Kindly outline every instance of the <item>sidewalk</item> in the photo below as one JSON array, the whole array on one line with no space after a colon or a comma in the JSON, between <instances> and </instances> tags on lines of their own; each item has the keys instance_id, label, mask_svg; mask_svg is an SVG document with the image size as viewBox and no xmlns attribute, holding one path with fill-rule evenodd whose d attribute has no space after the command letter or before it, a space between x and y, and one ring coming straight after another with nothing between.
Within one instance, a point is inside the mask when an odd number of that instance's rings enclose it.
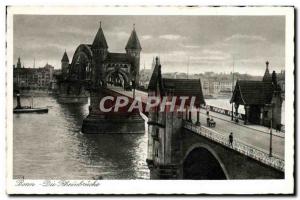
<instances>
[{"instance_id":1,"label":"sidewalk","mask_svg":"<svg viewBox=\"0 0 300 200\"><path fill-rule=\"evenodd\" d=\"M249 125L245 125L243 120L239 119L239 122L237 123L233 121L231 121L231 117L218 113L211 111L209 112L211 117L216 118L217 118L231 123L235 125L243 126L244 127L258 131L259 131L265 134L270 134L269 128L264 126L251 124ZM282 132L279 132L274 129L272 129L272 135L273 135L284 138L285 136L286 135ZM201 110L201 113L206 115L206 111Z\"/></svg>"},{"instance_id":2,"label":"sidewalk","mask_svg":"<svg viewBox=\"0 0 300 200\"><path fill-rule=\"evenodd\" d=\"M247 145L255 147L258 149L262 149L266 152L269 152L270 142L270 134L267 132L260 131L241 124L237 124L232 122L230 116L226 118L220 114L221 115L220 119L215 113L210 113L216 123L216 127L208 127L209 128L219 133L225 135L223 136L228 137L231 132L234 134L234 140L236 139ZM279 156L280 158L284 158L284 152L285 138L281 136L273 135L272 140L273 154ZM203 127L207 127L207 125L206 119L207 115L201 112L200 121ZM194 124L196 121L196 113L192 113L192 118Z\"/></svg>"}]
</instances>

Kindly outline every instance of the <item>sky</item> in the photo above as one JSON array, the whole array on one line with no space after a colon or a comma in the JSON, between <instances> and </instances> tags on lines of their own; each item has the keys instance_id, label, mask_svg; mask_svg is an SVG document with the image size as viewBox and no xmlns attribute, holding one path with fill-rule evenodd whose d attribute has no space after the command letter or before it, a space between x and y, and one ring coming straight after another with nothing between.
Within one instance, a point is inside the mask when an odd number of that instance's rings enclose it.
<instances>
[{"instance_id":1,"label":"sky","mask_svg":"<svg viewBox=\"0 0 300 200\"><path fill-rule=\"evenodd\" d=\"M60 61L65 50L71 60L76 48L81 44L91 44L98 30L100 20L110 52L125 52L125 47L134 25L142 47L140 68L151 68L153 57L160 56L163 72L176 72L203 73L209 71L220 73L230 73L234 67L235 72L257 75L263 75L266 61L270 61L270 70L280 71L285 68L285 16L279 16L156 16L93 16L83 15L79 16L63 15L15 15L13 27L14 64L19 56L25 67L32 67L35 59L35 67L41 67L48 63L59 69L61 66Z\"/></svg>"}]
</instances>

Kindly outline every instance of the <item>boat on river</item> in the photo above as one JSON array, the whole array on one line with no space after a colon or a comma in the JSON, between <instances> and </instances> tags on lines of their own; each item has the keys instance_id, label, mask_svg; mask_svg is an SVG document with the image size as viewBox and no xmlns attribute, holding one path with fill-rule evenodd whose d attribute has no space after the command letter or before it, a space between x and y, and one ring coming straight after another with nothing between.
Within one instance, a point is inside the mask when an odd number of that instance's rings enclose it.
<instances>
[{"instance_id":1,"label":"boat on river","mask_svg":"<svg viewBox=\"0 0 300 200\"><path fill-rule=\"evenodd\" d=\"M33 107L33 97L32 100L31 106L21 106L20 94L18 92L17 97L17 106L13 109L13 113L48 113L48 108L43 108Z\"/></svg>"},{"instance_id":2,"label":"boat on river","mask_svg":"<svg viewBox=\"0 0 300 200\"><path fill-rule=\"evenodd\" d=\"M48 113L48 108L36 108L26 107L23 107L19 108L15 108L13 109L13 113Z\"/></svg>"}]
</instances>

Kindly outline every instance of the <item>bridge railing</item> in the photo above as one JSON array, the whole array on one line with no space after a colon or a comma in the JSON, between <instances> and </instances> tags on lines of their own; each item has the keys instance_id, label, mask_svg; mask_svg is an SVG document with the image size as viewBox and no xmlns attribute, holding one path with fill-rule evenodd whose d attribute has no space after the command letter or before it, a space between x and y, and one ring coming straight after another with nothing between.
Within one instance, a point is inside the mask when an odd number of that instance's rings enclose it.
<instances>
[{"instance_id":1,"label":"bridge railing","mask_svg":"<svg viewBox=\"0 0 300 200\"><path fill-rule=\"evenodd\" d=\"M232 147L229 141L229 140L228 136L224 135L221 134L215 131L202 126L198 126L193 124L193 123L185 121L183 121L183 127L195 133L205 137L211 140L221 144L236 151L254 159L260 162L277 169L284 172L284 168L285 164L284 160L279 158L275 156L270 157L269 154L252 146L246 144L240 141L235 139L233 142Z\"/></svg>"}]
</instances>

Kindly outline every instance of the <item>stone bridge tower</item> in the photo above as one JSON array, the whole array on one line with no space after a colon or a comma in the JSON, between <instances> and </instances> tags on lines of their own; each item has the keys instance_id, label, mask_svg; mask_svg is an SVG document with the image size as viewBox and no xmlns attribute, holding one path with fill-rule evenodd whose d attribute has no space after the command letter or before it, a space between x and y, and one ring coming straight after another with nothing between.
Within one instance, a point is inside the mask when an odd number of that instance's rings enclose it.
<instances>
[{"instance_id":1,"label":"stone bridge tower","mask_svg":"<svg viewBox=\"0 0 300 200\"><path fill-rule=\"evenodd\" d=\"M161 73L161 66L157 57L156 60L156 64L148 86L148 97L167 97L167 102L170 103L175 104L174 111L170 110L168 106L164 112L160 111L160 106L150 109L148 117L148 154L147 161L150 172L150 179L180 179L182 173L181 160L183 156L182 143L182 123L184 118L188 114L191 121L191 111L187 112L179 110L182 104L184 105L184 109L189 109L192 101L192 97L195 97L194 106L198 108L205 103L202 92L200 79L172 79L162 78ZM183 102L179 100L183 96L188 98ZM172 97L177 97L175 102ZM199 123L199 117L197 122Z\"/></svg>"},{"instance_id":2,"label":"stone bridge tower","mask_svg":"<svg viewBox=\"0 0 300 200\"><path fill-rule=\"evenodd\" d=\"M86 119L84 119L82 127L82 132L87 133L144 133L145 129L144 125L144 121L138 112L127 112L125 109L121 112L105 112L100 109L100 101L107 96L112 96L116 97L121 95L109 89L109 87L113 85L117 87L121 87L125 90L129 91L138 86L139 78L139 71L141 47L135 28L133 30L125 48L126 53L116 53L110 52L100 23L99 28L92 44L82 45L82 49L78 46L78 51L76 51L78 55L82 54L83 56L79 57L88 62L87 66L91 66L92 70L91 80L86 80L89 84L90 99L89 114ZM114 105L109 105L113 107Z\"/></svg>"},{"instance_id":3,"label":"stone bridge tower","mask_svg":"<svg viewBox=\"0 0 300 200\"><path fill-rule=\"evenodd\" d=\"M92 81L94 81L94 84L98 85L102 85L105 80L104 81L105 74L104 61L107 57L108 53L108 47L103 31L101 26L101 22L97 33L92 44L91 48L93 53L94 67L93 72L93 76Z\"/></svg>"},{"instance_id":4,"label":"stone bridge tower","mask_svg":"<svg viewBox=\"0 0 300 200\"><path fill-rule=\"evenodd\" d=\"M129 39L125 48L127 54L132 64L131 72L133 81L132 79L131 81L135 83L135 86L139 86L139 82L140 60L140 53L142 49L134 27Z\"/></svg>"},{"instance_id":5,"label":"stone bridge tower","mask_svg":"<svg viewBox=\"0 0 300 200\"><path fill-rule=\"evenodd\" d=\"M66 79L68 75L69 69L69 59L67 54L66 51L65 51L61 60L61 65L62 75L63 79Z\"/></svg>"}]
</instances>

